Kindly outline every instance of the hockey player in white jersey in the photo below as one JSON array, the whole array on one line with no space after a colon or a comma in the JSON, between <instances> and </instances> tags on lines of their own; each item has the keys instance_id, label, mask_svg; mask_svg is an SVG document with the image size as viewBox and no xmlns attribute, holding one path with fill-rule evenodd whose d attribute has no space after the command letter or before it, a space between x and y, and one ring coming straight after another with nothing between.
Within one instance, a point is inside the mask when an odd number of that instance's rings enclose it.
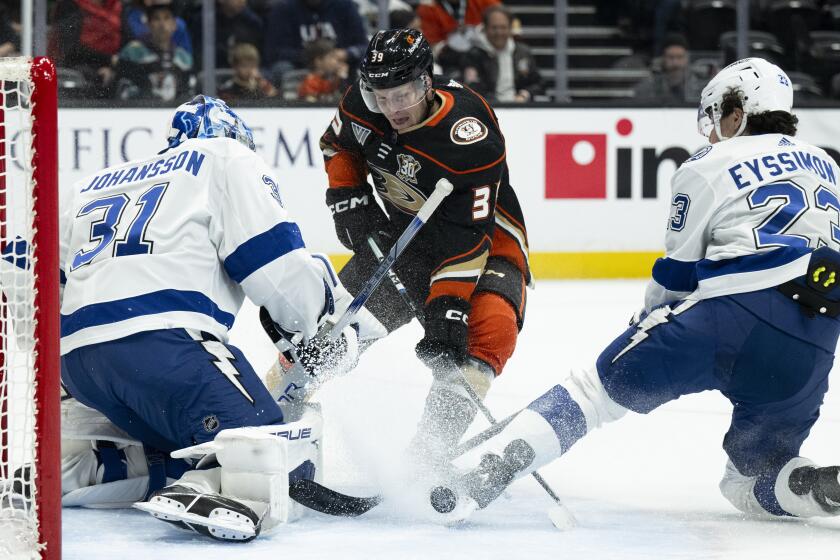
<instances>
[{"instance_id":1,"label":"hockey player in white jersey","mask_svg":"<svg viewBox=\"0 0 840 560\"><path fill-rule=\"evenodd\" d=\"M655 263L642 314L600 356L592 369L571 372L566 381L537 398L497 435L484 442L475 452L454 461L463 473L431 493L436 510L461 515L491 503L513 479L530 473L567 452L576 441L602 424L619 419L629 410L644 414L683 395L717 389L734 404L731 424L722 444L729 458L719 490L739 511L760 516L828 516L840 514L840 466L820 467L798 453L818 416L840 332L840 238L837 164L822 150L795 137L797 120L792 113L793 92L787 74L764 59L750 58L726 66L702 91L699 127L710 143L683 164L672 179L672 205L666 233L666 256Z\"/></svg>"},{"instance_id":2,"label":"hockey player in white jersey","mask_svg":"<svg viewBox=\"0 0 840 560\"><path fill-rule=\"evenodd\" d=\"M81 444L73 469L64 469L68 490L85 490L91 482L104 483L146 476L145 498L157 490L145 508L163 519L218 538L248 541L269 525L289 518L288 505L277 498L292 476L312 478L320 475L319 431L321 418L312 411L293 438L282 410L240 350L228 343L228 333L245 296L265 310L274 329L300 348L305 348L324 325L347 307L350 297L325 259L311 256L283 203L276 178L255 151L251 130L223 101L199 96L176 109L166 149L154 156L105 169L75 184L62 210L61 257L63 288L61 314L62 381L73 398L106 416L119 430L95 430L97 418L77 413L65 427L68 438L100 440L101 444ZM385 334L380 324L363 310L333 345L318 344L320 354L307 354L310 368L352 367L360 340ZM182 458L204 457L201 470L184 471L184 463L167 457L171 452L193 447L176 455ZM134 457L138 443L145 447L148 465L137 465ZM234 520L233 525L221 526L212 520L219 515ZM98 499L113 503L125 502L126 496L102 496ZM177 485L159 489L168 480L182 476ZM246 503L228 499L230 494L250 498Z\"/></svg>"}]
</instances>

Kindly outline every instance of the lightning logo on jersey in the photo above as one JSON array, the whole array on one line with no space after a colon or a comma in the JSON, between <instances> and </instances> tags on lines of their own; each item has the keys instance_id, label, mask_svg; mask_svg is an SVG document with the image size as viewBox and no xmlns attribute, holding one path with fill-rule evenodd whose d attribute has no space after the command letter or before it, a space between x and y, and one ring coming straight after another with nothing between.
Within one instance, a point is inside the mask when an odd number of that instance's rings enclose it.
<instances>
[{"instance_id":1,"label":"lightning logo on jersey","mask_svg":"<svg viewBox=\"0 0 840 560\"><path fill-rule=\"evenodd\" d=\"M630 343L620 352L613 358L611 363L615 363L620 357L638 345L649 337L649 330L658 325L669 322L669 317L679 315L695 305L698 302L694 300L686 300L678 305L675 310L666 305L653 310L641 321L636 325L637 331L630 338Z\"/></svg>"},{"instance_id":2,"label":"lightning logo on jersey","mask_svg":"<svg viewBox=\"0 0 840 560\"><path fill-rule=\"evenodd\" d=\"M254 399L248 392L242 384L240 380L240 373L232 363L236 358L221 342L214 340L202 340L201 344L208 353L215 357L214 363L222 374L239 390L248 401L254 404Z\"/></svg>"}]
</instances>

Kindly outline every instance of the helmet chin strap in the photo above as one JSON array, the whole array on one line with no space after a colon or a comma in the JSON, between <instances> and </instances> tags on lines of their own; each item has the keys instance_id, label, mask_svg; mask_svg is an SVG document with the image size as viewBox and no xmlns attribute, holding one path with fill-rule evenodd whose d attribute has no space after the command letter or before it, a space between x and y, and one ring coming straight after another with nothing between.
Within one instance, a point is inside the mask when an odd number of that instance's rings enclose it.
<instances>
[{"instance_id":1,"label":"helmet chin strap","mask_svg":"<svg viewBox=\"0 0 840 560\"><path fill-rule=\"evenodd\" d=\"M746 127L747 119L746 113L743 113L741 121L739 127L735 133L731 136L724 136L721 131L720 126L720 117L714 118L714 128L719 141L723 141L740 136L744 131Z\"/></svg>"}]
</instances>

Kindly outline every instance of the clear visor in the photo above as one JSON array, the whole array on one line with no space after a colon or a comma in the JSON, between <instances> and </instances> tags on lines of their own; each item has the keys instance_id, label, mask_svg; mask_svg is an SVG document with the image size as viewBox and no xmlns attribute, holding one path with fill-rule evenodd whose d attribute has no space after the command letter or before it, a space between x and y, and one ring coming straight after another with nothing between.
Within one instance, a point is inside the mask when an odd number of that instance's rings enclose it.
<instances>
[{"instance_id":1,"label":"clear visor","mask_svg":"<svg viewBox=\"0 0 840 560\"><path fill-rule=\"evenodd\" d=\"M698 110L697 128L700 135L708 139L714 128L713 108L710 106L704 109L701 104Z\"/></svg>"},{"instance_id":2,"label":"clear visor","mask_svg":"<svg viewBox=\"0 0 840 560\"><path fill-rule=\"evenodd\" d=\"M413 81L396 87L384 89L372 88L363 80L360 81L362 97L369 110L374 112L388 114L392 114L410 109L422 102L431 85L428 75L424 73Z\"/></svg>"}]
</instances>

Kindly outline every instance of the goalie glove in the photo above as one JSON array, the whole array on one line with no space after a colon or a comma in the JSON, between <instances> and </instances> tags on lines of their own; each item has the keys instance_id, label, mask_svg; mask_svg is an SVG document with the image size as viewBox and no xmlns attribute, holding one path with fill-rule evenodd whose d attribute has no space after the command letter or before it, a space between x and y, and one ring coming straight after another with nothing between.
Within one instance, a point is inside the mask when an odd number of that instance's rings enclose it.
<instances>
[{"instance_id":1,"label":"goalie glove","mask_svg":"<svg viewBox=\"0 0 840 560\"><path fill-rule=\"evenodd\" d=\"M359 351L359 345L357 325L351 325L344 328L339 336L333 341L327 335L318 336L308 341L301 341L298 335L294 335L283 330L278 324L274 322L267 310L261 306L260 311L260 320L264 329L283 357L291 364L300 364L307 375L313 377L321 378L341 375L351 370L358 361ZM329 321L325 326L324 332L329 332Z\"/></svg>"},{"instance_id":2,"label":"goalie glove","mask_svg":"<svg viewBox=\"0 0 840 560\"><path fill-rule=\"evenodd\" d=\"M298 418L303 411L302 404L307 401L321 384L333 377L343 375L355 367L361 351L374 341L385 336L388 332L364 307L355 315L351 324L344 328L337 340L330 340L326 335L348 307L353 298L340 282L328 259L324 255L312 255L314 265L321 270L325 285L333 302L331 313L321 318L317 336L307 340L299 333L292 333L285 330L273 320L267 309L260 308L260 317L263 327L279 351L278 361L266 375L266 386L282 408L285 421L292 421Z\"/></svg>"}]
</instances>

